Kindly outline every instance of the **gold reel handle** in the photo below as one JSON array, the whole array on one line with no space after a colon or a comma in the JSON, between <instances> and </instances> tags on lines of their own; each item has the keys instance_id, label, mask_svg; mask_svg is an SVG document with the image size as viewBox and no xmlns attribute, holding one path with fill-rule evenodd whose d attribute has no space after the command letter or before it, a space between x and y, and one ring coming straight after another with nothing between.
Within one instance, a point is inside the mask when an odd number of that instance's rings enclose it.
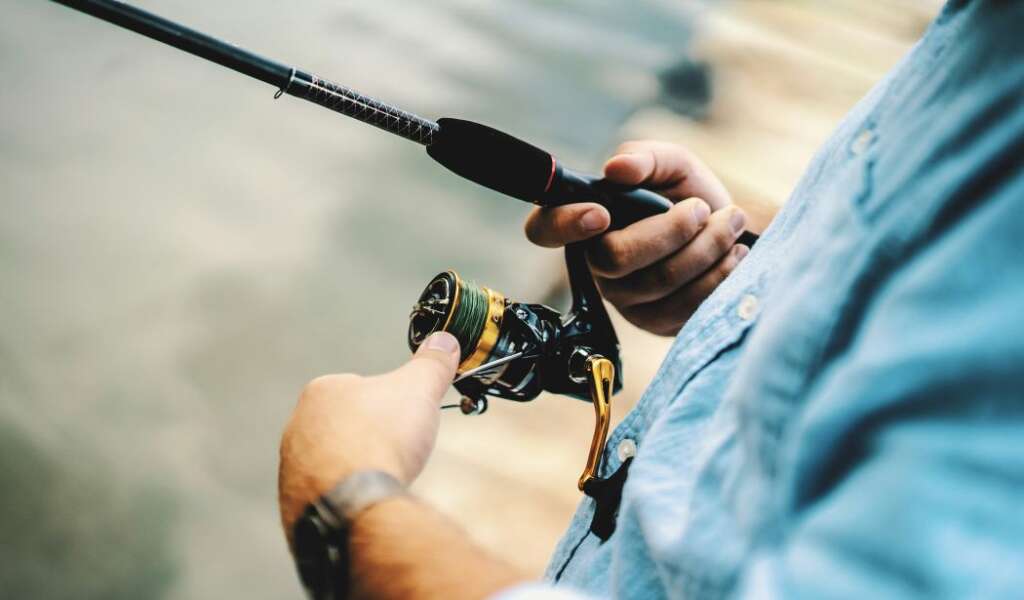
<instances>
[{"instance_id":1,"label":"gold reel handle","mask_svg":"<svg viewBox=\"0 0 1024 600\"><path fill-rule=\"evenodd\" d=\"M609 429L611 414L610 404L615 376L615 367L612 361L599 355L594 355L587 358L586 363L586 374L595 411L595 428L586 465L584 470L578 481L578 488L583 491L587 483L596 478Z\"/></svg>"}]
</instances>

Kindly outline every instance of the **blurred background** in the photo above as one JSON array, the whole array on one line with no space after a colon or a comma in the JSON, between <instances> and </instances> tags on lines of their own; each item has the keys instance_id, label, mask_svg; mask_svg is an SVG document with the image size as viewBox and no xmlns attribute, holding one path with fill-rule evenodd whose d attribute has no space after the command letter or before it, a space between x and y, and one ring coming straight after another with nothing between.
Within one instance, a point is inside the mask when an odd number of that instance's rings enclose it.
<instances>
[{"instance_id":1,"label":"blurred background","mask_svg":"<svg viewBox=\"0 0 1024 600\"><path fill-rule=\"evenodd\" d=\"M278 435L304 382L324 372L388 370L406 359L405 332L410 307L431 276L448 267L519 300L560 302L561 253L530 247L519 225L529 208L450 176L426 157L420 147L295 99L272 100L274 89L44 0L4 0L0 37L0 290L0 596L7 598L298 598L299 590L278 523L275 495ZM705 157L761 227L782 202L812 153L850 106L908 49L940 7L940 0L742 0L714 3L681 0L431 1L132 0L135 4L427 116L458 116L493 124L545 147L580 169L595 171L624 138L653 137L683 142ZM544 396L528 405L495 402L482 418L444 415L438 451L416 490L464 525L484 547L538 575L580 497L575 485L588 448L594 410L584 402ZM619 321L628 385L613 405L617 421L637 399L669 345Z\"/></svg>"}]
</instances>

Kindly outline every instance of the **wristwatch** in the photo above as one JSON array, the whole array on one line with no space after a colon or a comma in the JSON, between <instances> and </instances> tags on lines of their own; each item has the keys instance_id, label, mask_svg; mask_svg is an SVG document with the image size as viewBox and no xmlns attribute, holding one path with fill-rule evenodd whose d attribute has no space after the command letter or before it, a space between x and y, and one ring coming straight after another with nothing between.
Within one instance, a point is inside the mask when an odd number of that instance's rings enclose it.
<instances>
[{"instance_id":1,"label":"wristwatch","mask_svg":"<svg viewBox=\"0 0 1024 600\"><path fill-rule=\"evenodd\" d=\"M349 536L350 526L356 516L368 508L384 500L408 494L406 487L391 475L382 471L369 470L353 473L309 506L294 525L293 536L295 560L300 579L309 597L315 600L339 600L347 596L350 586Z\"/></svg>"}]
</instances>

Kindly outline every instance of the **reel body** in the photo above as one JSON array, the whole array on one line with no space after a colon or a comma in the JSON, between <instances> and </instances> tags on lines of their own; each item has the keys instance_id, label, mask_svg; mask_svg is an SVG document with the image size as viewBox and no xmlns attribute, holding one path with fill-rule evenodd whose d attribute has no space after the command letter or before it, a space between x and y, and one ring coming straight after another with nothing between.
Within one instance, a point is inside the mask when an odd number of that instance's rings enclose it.
<instances>
[{"instance_id":1,"label":"reel body","mask_svg":"<svg viewBox=\"0 0 1024 600\"><path fill-rule=\"evenodd\" d=\"M577 484L580 490L595 498L607 496L618 485L615 481L600 479L597 475L610 423L610 398L622 388L621 362L617 337L586 264L583 245L576 244L566 247L566 260L572 296L572 306L565 315L545 305L511 301L495 291L464 280L453 270L439 274L428 284L412 311L408 333L409 348L414 352L429 335L438 331L447 331L459 340L462 353L454 386L464 396L458 406L464 414L481 414L486 410L488 396L523 402L534 400L543 390L592 402L595 410L595 427L587 462Z\"/></svg>"},{"instance_id":2,"label":"reel body","mask_svg":"<svg viewBox=\"0 0 1024 600\"><path fill-rule=\"evenodd\" d=\"M409 348L415 351L426 337L437 331L448 331L458 339L463 349L455 387L465 397L460 408L468 414L484 412L488 396L523 402L532 400L544 391L590 401L594 392L587 371L587 360L597 355L611 361L616 374L612 382L612 394L622 386L618 339L586 265L583 246L573 245L566 248L566 259L572 295L571 309L564 314L544 305L513 301L492 290L466 281L452 270L439 274L427 286L413 309L408 332Z\"/></svg>"}]
</instances>

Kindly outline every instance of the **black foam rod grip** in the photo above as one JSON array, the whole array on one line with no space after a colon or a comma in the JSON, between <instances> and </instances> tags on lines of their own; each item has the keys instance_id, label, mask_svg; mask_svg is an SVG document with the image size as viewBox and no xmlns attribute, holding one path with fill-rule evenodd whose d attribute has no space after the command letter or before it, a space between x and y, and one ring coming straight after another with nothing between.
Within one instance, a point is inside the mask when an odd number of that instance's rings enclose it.
<instances>
[{"instance_id":1,"label":"black foam rod grip","mask_svg":"<svg viewBox=\"0 0 1024 600\"><path fill-rule=\"evenodd\" d=\"M582 202L593 202L606 206L612 217L611 229L621 229L644 218L665 212L671 208L672 202L651 190L616 184L600 178L576 173L561 166L550 153L503 132L475 122L451 118L440 118L438 122L439 128L427 150L429 155L451 171L471 181L506 195L542 206L554 206ZM739 241L751 245L758 237L746 231Z\"/></svg>"},{"instance_id":2,"label":"black foam rod grip","mask_svg":"<svg viewBox=\"0 0 1024 600\"><path fill-rule=\"evenodd\" d=\"M428 155L453 172L480 185L521 200L536 203L545 192L553 175L555 161L551 154L524 141L490 127L474 122L450 118L438 119L439 130L434 133L432 142L427 148Z\"/></svg>"}]
</instances>

